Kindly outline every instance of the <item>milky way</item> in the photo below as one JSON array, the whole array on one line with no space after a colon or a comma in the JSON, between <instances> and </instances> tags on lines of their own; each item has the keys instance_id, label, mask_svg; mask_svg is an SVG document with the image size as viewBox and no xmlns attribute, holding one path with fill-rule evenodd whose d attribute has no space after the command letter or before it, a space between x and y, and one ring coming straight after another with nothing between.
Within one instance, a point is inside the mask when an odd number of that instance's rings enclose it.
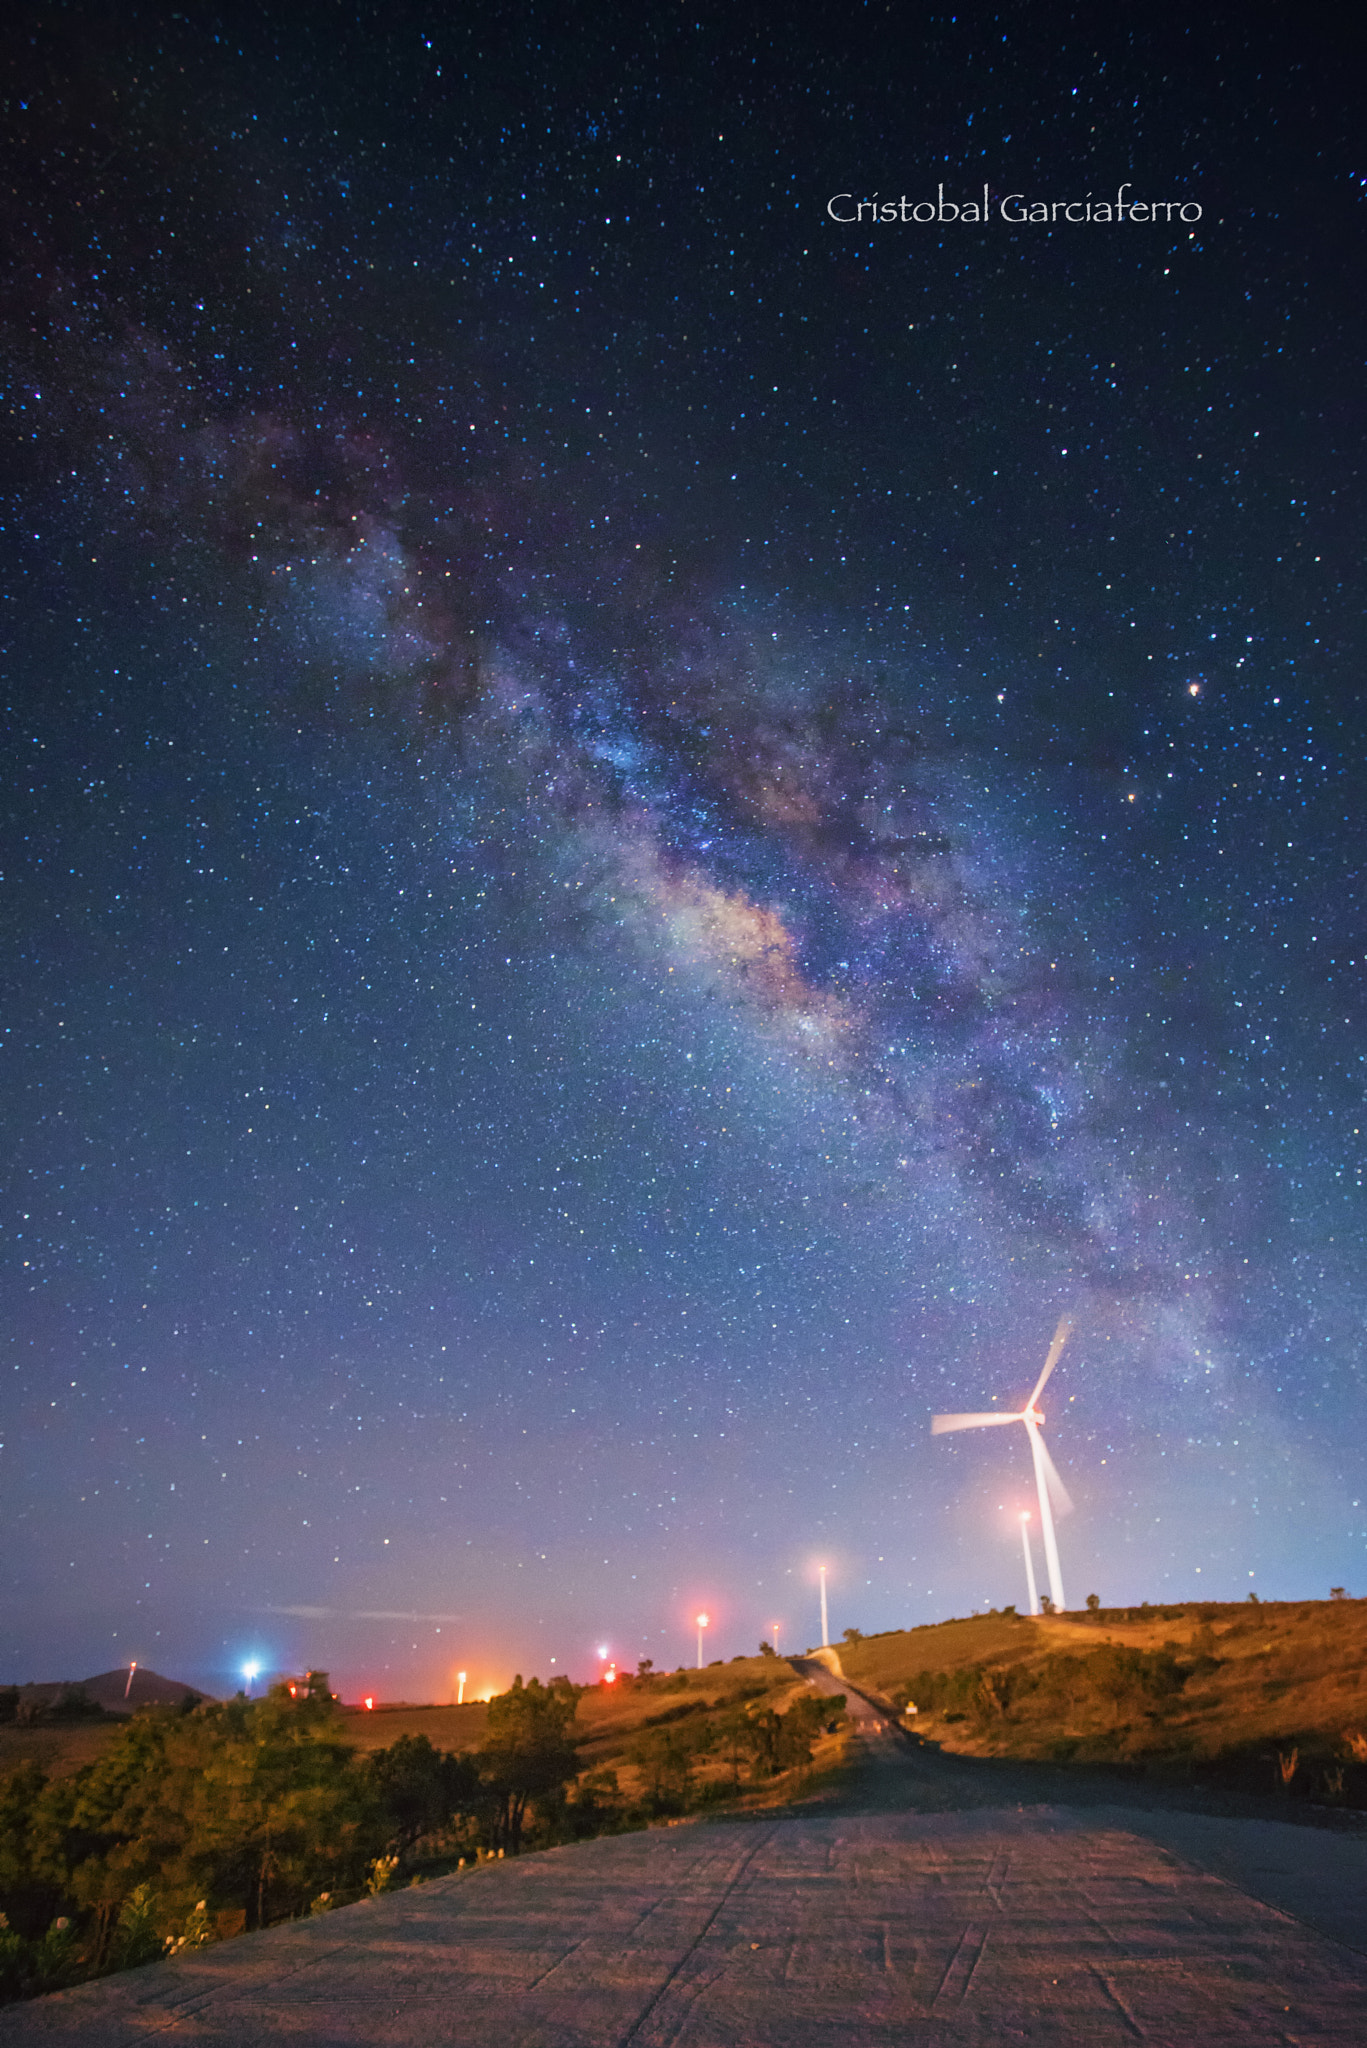
<instances>
[{"instance_id":1,"label":"milky way","mask_svg":"<svg viewBox=\"0 0 1367 2048\"><path fill-rule=\"evenodd\" d=\"M1078 1505L1060 1540L1072 1598L1321 1593L1362 1559L1360 745L1353 691L1359 426L1344 403L1356 332L1333 252L1358 226L1333 66L1291 89L1275 39L1072 42L1068 25L905 30L916 116L876 52L821 30L611 25L598 50L512 10L470 26L350 24L323 50L301 23L25 30L8 167L6 1214L6 1675L72 1677L127 1656L224 1689L243 1659L329 1665L349 1688L444 1695L453 1671L590 1670L596 1643L676 1661L705 1598L720 1653L814 1633L814 1561L828 1561L838 1618L872 1629L1020 1599L1014 1513L1029 1491L1020 1445L929 1438L929 1412L1025 1394L1064 1309L1078 1326L1051 1390L1050 1441ZM1202 207L1200 229L849 228L826 214L829 192L897 181L1108 191L1141 150L1152 189Z\"/></svg>"}]
</instances>

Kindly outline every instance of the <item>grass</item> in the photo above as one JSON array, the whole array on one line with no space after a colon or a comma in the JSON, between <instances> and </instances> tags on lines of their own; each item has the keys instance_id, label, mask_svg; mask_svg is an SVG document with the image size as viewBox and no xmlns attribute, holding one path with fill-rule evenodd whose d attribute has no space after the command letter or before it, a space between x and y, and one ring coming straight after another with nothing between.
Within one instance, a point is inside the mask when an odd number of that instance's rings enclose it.
<instances>
[{"instance_id":1,"label":"grass","mask_svg":"<svg viewBox=\"0 0 1367 2048\"><path fill-rule=\"evenodd\" d=\"M922 1692L914 1727L946 1750L978 1755L1127 1765L1325 1804L1367 1806L1367 1602L1331 1601L1134 1608L1039 1618L990 1615L879 1636L839 1648L845 1675L896 1708Z\"/></svg>"}]
</instances>

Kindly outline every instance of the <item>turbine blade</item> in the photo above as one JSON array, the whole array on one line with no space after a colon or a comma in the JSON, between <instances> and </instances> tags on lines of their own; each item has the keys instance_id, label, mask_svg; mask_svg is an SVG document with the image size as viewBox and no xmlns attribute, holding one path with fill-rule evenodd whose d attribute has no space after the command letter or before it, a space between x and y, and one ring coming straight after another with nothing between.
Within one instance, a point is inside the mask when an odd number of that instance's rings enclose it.
<instances>
[{"instance_id":1,"label":"turbine blade","mask_svg":"<svg viewBox=\"0 0 1367 2048\"><path fill-rule=\"evenodd\" d=\"M1046 1482L1056 1511L1062 1516L1072 1512L1073 1503L1041 1437L1036 1430L1035 1439L1039 1446Z\"/></svg>"},{"instance_id":2,"label":"turbine blade","mask_svg":"<svg viewBox=\"0 0 1367 2048\"><path fill-rule=\"evenodd\" d=\"M1034 1407L1056 1364L1073 1326L1071 1317L1065 1313L1061 1318L1057 1327L1047 1355L1046 1361L1027 1406Z\"/></svg>"},{"instance_id":3,"label":"turbine blade","mask_svg":"<svg viewBox=\"0 0 1367 2048\"><path fill-rule=\"evenodd\" d=\"M990 1413L936 1415L932 1417L931 1434L936 1435L977 1427L1000 1425L1024 1420L1020 1413L988 1412Z\"/></svg>"}]
</instances>

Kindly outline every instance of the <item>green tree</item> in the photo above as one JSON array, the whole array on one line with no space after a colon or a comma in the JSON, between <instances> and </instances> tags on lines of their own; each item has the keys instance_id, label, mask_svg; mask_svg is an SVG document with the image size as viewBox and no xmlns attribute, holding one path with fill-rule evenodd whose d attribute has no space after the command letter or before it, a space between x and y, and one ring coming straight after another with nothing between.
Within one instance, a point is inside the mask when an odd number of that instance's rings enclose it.
<instances>
[{"instance_id":1,"label":"green tree","mask_svg":"<svg viewBox=\"0 0 1367 2048\"><path fill-rule=\"evenodd\" d=\"M485 1737L478 1753L480 1777L492 1803L493 1845L515 1855L520 1846L528 1801L560 1792L576 1774L579 1761L571 1731L577 1716L577 1695L567 1680L557 1679L545 1687L534 1677L526 1686L518 1674L511 1689L490 1702Z\"/></svg>"},{"instance_id":2,"label":"green tree","mask_svg":"<svg viewBox=\"0 0 1367 2048\"><path fill-rule=\"evenodd\" d=\"M387 1845L397 1854L401 1868L408 1863L419 1840L449 1825L457 1813L474 1810L480 1799L480 1778L474 1760L437 1750L425 1735L405 1734L388 1748L371 1754L366 1768L387 1828Z\"/></svg>"},{"instance_id":3,"label":"green tree","mask_svg":"<svg viewBox=\"0 0 1367 2048\"><path fill-rule=\"evenodd\" d=\"M0 1782L0 1907L17 1938L37 1934L48 1925L65 1900L66 1866L42 1853L51 1846L44 1840L42 1808L49 1781L39 1767L30 1759Z\"/></svg>"},{"instance_id":4,"label":"green tree","mask_svg":"<svg viewBox=\"0 0 1367 2048\"><path fill-rule=\"evenodd\" d=\"M218 1907L239 1907L251 1928L300 1909L322 1885L352 1882L383 1842L385 1818L369 1778L355 1767L326 1687L292 1698L283 1685L254 1703L240 1698L182 1716L172 1710L137 1715L95 1763L70 1781L67 1811L50 1793L45 1800L47 1832L69 1867L71 1894L78 1904L96 1913L106 1936L137 1885L156 1884L159 1910L177 1926L202 1896Z\"/></svg>"}]
</instances>

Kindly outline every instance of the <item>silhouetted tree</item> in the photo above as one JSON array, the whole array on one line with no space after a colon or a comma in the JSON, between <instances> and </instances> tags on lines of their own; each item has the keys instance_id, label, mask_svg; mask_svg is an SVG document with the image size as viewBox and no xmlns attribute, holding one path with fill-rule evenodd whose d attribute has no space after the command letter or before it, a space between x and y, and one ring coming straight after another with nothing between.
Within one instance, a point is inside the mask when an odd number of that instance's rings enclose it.
<instances>
[{"instance_id":1,"label":"silhouetted tree","mask_svg":"<svg viewBox=\"0 0 1367 2048\"><path fill-rule=\"evenodd\" d=\"M418 1840L447 1826L458 1812L473 1810L480 1797L480 1774L472 1759L438 1751L425 1735L405 1734L387 1749L373 1753L366 1765L389 1832L387 1846L398 1855L401 1866L408 1861Z\"/></svg>"},{"instance_id":2,"label":"silhouetted tree","mask_svg":"<svg viewBox=\"0 0 1367 2048\"><path fill-rule=\"evenodd\" d=\"M511 1689L490 1702L485 1737L478 1754L480 1777L492 1800L494 1845L516 1855L520 1843L528 1800L560 1791L576 1774L579 1758L570 1732L577 1715L577 1695L567 1680L557 1679L545 1687L534 1677L526 1686L518 1674Z\"/></svg>"}]
</instances>

